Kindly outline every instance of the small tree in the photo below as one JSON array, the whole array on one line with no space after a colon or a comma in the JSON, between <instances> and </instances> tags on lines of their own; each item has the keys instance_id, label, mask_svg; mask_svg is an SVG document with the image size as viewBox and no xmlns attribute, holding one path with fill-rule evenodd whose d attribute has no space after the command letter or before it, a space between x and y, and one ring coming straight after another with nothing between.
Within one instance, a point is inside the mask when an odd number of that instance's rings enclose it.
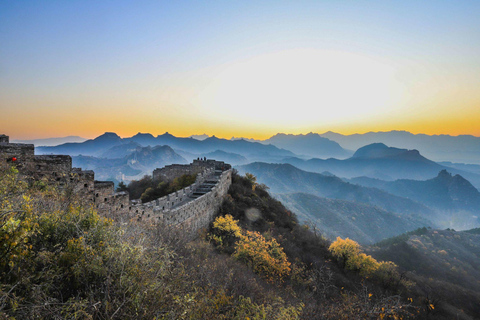
<instances>
[{"instance_id":1,"label":"small tree","mask_svg":"<svg viewBox=\"0 0 480 320\"><path fill-rule=\"evenodd\" d=\"M128 191L128 188L126 184L122 181L118 184L118 185L116 189L116 192L121 192Z\"/></svg>"},{"instance_id":2,"label":"small tree","mask_svg":"<svg viewBox=\"0 0 480 320\"><path fill-rule=\"evenodd\" d=\"M337 237L337 240L330 245L329 250L333 256L342 262L344 268L348 270L357 271L361 274L365 276L369 276L376 272L380 265L380 263L372 257L361 252L360 245L356 242L348 238L344 239Z\"/></svg>"},{"instance_id":3,"label":"small tree","mask_svg":"<svg viewBox=\"0 0 480 320\"><path fill-rule=\"evenodd\" d=\"M344 268L346 268L348 261L352 259L360 253L360 247L358 243L348 238L344 239L337 237L336 241L330 245L329 250L333 256L342 262Z\"/></svg>"},{"instance_id":4,"label":"small tree","mask_svg":"<svg viewBox=\"0 0 480 320\"><path fill-rule=\"evenodd\" d=\"M286 255L282 248L274 238L270 240L265 239L260 233L256 232L246 231L246 235L242 236L236 246L234 257L249 264L255 272L263 276L269 281L273 282L277 280L281 280L290 274L291 268Z\"/></svg>"},{"instance_id":5,"label":"small tree","mask_svg":"<svg viewBox=\"0 0 480 320\"><path fill-rule=\"evenodd\" d=\"M254 175L250 173L246 173L245 175L246 179L250 182L252 186L252 189L254 192L257 185L256 180L257 182L257 178Z\"/></svg>"},{"instance_id":6,"label":"small tree","mask_svg":"<svg viewBox=\"0 0 480 320\"><path fill-rule=\"evenodd\" d=\"M285 253L279 243L273 238L267 239L258 232L244 231L238 226L238 220L234 220L232 216L227 214L223 217L221 216L216 218L213 224L212 232L208 238L218 247L225 252L232 253L234 257L248 264L254 271L270 281L280 280L289 275L291 271L289 262Z\"/></svg>"},{"instance_id":7,"label":"small tree","mask_svg":"<svg viewBox=\"0 0 480 320\"><path fill-rule=\"evenodd\" d=\"M228 215L217 217L213 223L212 233L208 235L210 239L216 246L229 253L233 253L234 249L233 248L234 244L242 237L241 229L238 225L238 220L234 220L231 215L227 214Z\"/></svg>"}]
</instances>

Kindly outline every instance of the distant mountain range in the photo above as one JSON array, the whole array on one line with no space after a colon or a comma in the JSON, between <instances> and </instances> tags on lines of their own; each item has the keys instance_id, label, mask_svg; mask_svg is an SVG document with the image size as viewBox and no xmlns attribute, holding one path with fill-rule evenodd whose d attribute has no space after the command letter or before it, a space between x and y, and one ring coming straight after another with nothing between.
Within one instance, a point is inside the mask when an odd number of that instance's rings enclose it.
<instances>
[{"instance_id":1,"label":"distant mountain range","mask_svg":"<svg viewBox=\"0 0 480 320\"><path fill-rule=\"evenodd\" d=\"M272 145L267 145L256 142L250 142L243 140L238 140L234 141L212 137L202 140L197 140L193 138L182 138L176 137L168 133L155 137L150 134L145 134L139 133L131 138L120 138L116 133L106 133L96 138L80 143L68 143L52 147L39 147L36 149L39 154L68 154L74 156L78 155L99 156L105 155L105 152L112 147L120 147L114 151L117 152L130 148L133 148L135 143L141 146L151 146L166 145L196 155L206 154L220 150L229 153L234 153L253 161L257 160L272 161L277 161L283 157L296 156L290 151L278 148Z\"/></svg>"},{"instance_id":2,"label":"distant mountain range","mask_svg":"<svg viewBox=\"0 0 480 320\"><path fill-rule=\"evenodd\" d=\"M50 138L43 139L23 140L13 140L10 142L15 143L33 144L37 147L38 146L55 146L61 144L73 142L77 143L86 141L88 139L77 136L66 136L68 137Z\"/></svg>"},{"instance_id":3,"label":"distant mountain range","mask_svg":"<svg viewBox=\"0 0 480 320\"><path fill-rule=\"evenodd\" d=\"M338 143L314 133L296 135L279 133L266 140L261 142L264 143L275 145L275 146L289 150L299 155L321 158L338 158L342 159L351 156L352 152L342 148Z\"/></svg>"},{"instance_id":4,"label":"distant mountain range","mask_svg":"<svg viewBox=\"0 0 480 320\"><path fill-rule=\"evenodd\" d=\"M404 131L390 131L388 132L371 132L363 134L344 135L332 132L327 132L322 134L312 133L298 135L279 133L265 140L259 140L243 138L233 138L229 140L220 139L206 135L193 135L187 138L180 138L166 133L156 137L147 133L140 133L130 138L120 139L125 142L129 140L136 142L143 146L166 145L196 154L213 152L217 150L240 154L252 161L262 161L266 158L250 159L244 151L232 149L225 150L225 146L215 148L212 144L219 144L214 140L232 141L244 141L252 143L270 144L278 148L288 150L296 154L301 159L312 158L326 159L331 158L344 159L352 155L353 151L370 144L379 143L400 148L415 149L428 158L436 161L449 162L459 165L463 163L480 165L480 137L465 135L459 136L414 134ZM25 141L27 143L33 143L37 146L50 146L62 144L66 142L83 142L85 138L75 137L68 137L64 138L56 138ZM197 143L211 139L213 140L203 144ZM271 160L278 160L275 155Z\"/></svg>"},{"instance_id":5,"label":"distant mountain range","mask_svg":"<svg viewBox=\"0 0 480 320\"><path fill-rule=\"evenodd\" d=\"M287 164L276 164L255 163L237 167L240 173L248 172L257 176L258 182L268 185L272 193L284 200L288 200L293 211L297 210L307 215L313 213L308 201L302 202L306 197L281 196L282 194L301 193L307 193L319 197L341 200L353 201L359 204L364 204L378 207L386 211L408 217L412 222L426 225L430 222L432 227L466 229L480 226L480 193L465 179L459 175L452 176L445 171L440 171L436 178L424 181L406 180L399 180L391 182L368 178L350 179L350 183L335 176L325 175L304 171ZM349 213L341 210L342 205L336 205L337 213L342 216ZM318 219L313 216L312 220Z\"/></svg>"},{"instance_id":6,"label":"distant mountain range","mask_svg":"<svg viewBox=\"0 0 480 320\"><path fill-rule=\"evenodd\" d=\"M322 134L311 133L304 135L278 134L266 140L260 140L241 138L232 138L232 140L244 139L250 141L265 143L271 143L279 147L285 148L300 155L305 155L323 159L332 157L341 159L351 155L351 150L356 150L364 146L375 143L382 143L391 146L408 149L416 149L428 158L437 161L443 161L476 164L480 164L480 137L468 135L451 136L449 135L437 135L415 134L405 131L372 132L361 134L344 135L330 131ZM327 151L332 144L328 141L336 142L345 152L341 151L335 151L338 147L330 149L331 155ZM312 148L312 139L317 140L318 146L322 145L323 150L318 150L314 143ZM294 141L294 148L288 146L290 141ZM322 137L329 140L322 141L316 137Z\"/></svg>"},{"instance_id":7,"label":"distant mountain range","mask_svg":"<svg viewBox=\"0 0 480 320\"><path fill-rule=\"evenodd\" d=\"M330 131L320 135L338 143L344 148L354 150L366 145L380 142L390 146L418 150L427 157L436 161L445 161L467 163L480 164L480 137L476 137L471 135L461 135L457 136L443 135L414 134L404 131L372 132L361 134L344 135L336 133Z\"/></svg>"},{"instance_id":8,"label":"distant mountain range","mask_svg":"<svg viewBox=\"0 0 480 320\"><path fill-rule=\"evenodd\" d=\"M442 210L467 210L480 213L480 193L470 182L459 175L453 175L447 172L447 170L441 170L436 178L423 181L416 180L402 179L391 181L386 181L364 177L354 178L350 180L353 183L364 186L377 188L402 197L408 198L426 205L430 207Z\"/></svg>"},{"instance_id":9,"label":"distant mountain range","mask_svg":"<svg viewBox=\"0 0 480 320\"><path fill-rule=\"evenodd\" d=\"M185 164L189 162L176 153L170 146L140 147L133 143L127 143L123 145L112 147L108 153L113 157L104 157L102 158L90 156L72 156L73 166L82 168L88 170L94 170L96 179L109 180L116 182L123 181L129 181L133 179L138 179L147 174L151 175L153 170L171 164ZM124 156L123 146L128 148L135 147L131 152Z\"/></svg>"},{"instance_id":10,"label":"distant mountain range","mask_svg":"<svg viewBox=\"0 0 480 320\"><path fill-rule=\"evenodd\" d=\"M433 178L442 170L447 169L449 172L462 175L478 188L480 188L480 175L470 172L444 166L439 164L424 157L416 150L412 150L389 147L382 143L374 143L358 149L352 157L344 160L332 159L325 160L316 158L308 160L293 157L283 159L281 162L291 164L303 170L320 173L327 171L333 174L341 177L350 178L361 176L365 176L384 180L409 179L423 180Z\"/></svg>"},{"instance_id":11,"label":"distant mountain range","mask_svg":"<svg viewBox=\"0 0 480 320\"><path fill-rule=\"evenodd\" d=\"M208 136L210 135L204 134L200 135L191 135L190 138L193 138L197 140L204 140L210 137Z\"/></svg>"},{"instance_id":12,"label":"distant mountain range","mask_svg":"<svg viewBox=\"0 0 480 320\"><path fill-rule=\"evenodd\" d=\"M343 159L353 155L352 151L373 143L381 143L399 148L416 149L426 157L435 161L457 163L476 164L480 165L480 137L468 135L453 136L447 135L437 135L415 134L405 131L372 132L361 134L344 135L330 131L322 134L312 133L298 135L279 133L265 140L232 137L230 141L244 140L250 142L256 142L264 144L271 144L277 147L289 150L303 158L311 157L324 159L331 158ZM216 150L200 150L195 143L188 143L188 139L201 141L213 138L205 134L199 135L193 135L188 138L180 138L174 137L183 148L177 147L168 133L155 137L150 134L138 134L130 138L144 146L164 144L190 152L198 154L212 152ZM38 146L53 146L73 142L77 143L87 140L81 137L71 136L72 137L31 140L16 140L12 142L27 143L32 143ZM236 153L242 153L235 150L225 150L221 148L216 149ZM183 147L186 143L190 147ZM181 144L178 139L183 139Z\"/></svg>"},{"instance_id":13,"label":"distant mountain range","mask_svg":"<svg viewBox=\"0 0 480 320\"><path fill-rule=\"evenodd\" d=\"M258 162L247 165L235 167L242 174L247 172L254 174L257 178L258 182L266 184L274 194L295 193L299 192L312 194L321 197L344 200L353 201L379 207L390 212L401 213L407 215L418 215L427 219L431 216L434 216L434 212L425 206L412 200L393 195L378 189L365 187L346 182L336 176L324 175L318 173L306 172L288 164L276 164L260 163Z\"/></svg>"},{"instance_id":14,"label":"distant mountain range","mask_svg":"<svg viewBox=\"0 0 480 320\"><path fill-rule=\"evenodd\" d=\"M95 170L99 179L119 181L141 178L145 174L150 174L154 168L173 163L187 163L198 157L216 158L237 166L241 173L249 172L257 176L258 181L269 186L271 192L288 202L294 210L314 220L323 219L321 213L335 214L341 222L340 217L354 217L355 205L359 211L370 210L374 215L363 221L365 227L370 223L379 223L397 221L398 231L402 232L423 225L435 227L451 227L462 229L479 225L480 196L476 188L480 188L480 174L476 173L479 168L475 165L454 164L450 167L427 159L417 150L390 147L382 143L374 143L360 147L353 155L338 144L317 134L297 135L278 134L264 141L230 140L208 137L203 140L176 137L168 133L156 137L147 133L139 133L135 136L123 139L114 133L106 133L96 138L79 143L67 143L53 147L36 147L38 153L71 154L75 166ZM385 237L394 235L388 231L384 234L362 227L356 231L357 240L367 243L380 240L368 234L375 232ZM313 154L351 156L343 160L332 158L323 159L317 158L303 159ZM323 209L317 212L312 210L311 203L322 203ZM343 230L341 226L334 230Z\"/></svg>"},{"instance_id":15,"label":"distant mountain range","mask_svg":"<svg viewBox=\"0 0 480 320\"><path fill-rule=\"evenodd\" d=\"M447 162L439 162L439 164L444 166L460 170L470 172L475 173L480 175L480 165L470 164L457 163Z\"/></svg>"},{"instance_id":16,"label":"distant mountain range","mask_svg":"<svg viewBox=\"0 0 480 320\"><path fill-rule=\"evenodd\" d=\"M480 193L470 182L459 175L452 175L443 169L435 178L424 181L401 179L394 181L385 181L364 177L355 178L350 180L353 183L364 186L377 188L398 196L404 197L425 205L433 209L437 212L437 216L436 220L440 226L444 228L449 227L462 230L480 226Z\"/></svg>"}]
</instances>

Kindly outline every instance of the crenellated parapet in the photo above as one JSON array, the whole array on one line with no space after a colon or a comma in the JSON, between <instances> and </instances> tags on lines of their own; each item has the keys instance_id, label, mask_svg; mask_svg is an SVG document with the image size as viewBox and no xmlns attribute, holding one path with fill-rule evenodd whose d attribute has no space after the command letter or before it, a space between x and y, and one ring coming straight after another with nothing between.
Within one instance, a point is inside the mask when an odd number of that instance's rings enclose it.
<instances>
[{"instance_id":1,"label":"crenellated parapet","mask_svg":"<svg viewBox=\"0 0 480 320\"><path fill-rule=\"evenodd\" d=\"M161 198L143 204L135 200L131 201L131 216L136 218L139 221L154 222L161 222L167 225L179 227L183 228L186 232L192 236L196 235L198 230L206 228L213 219L222 204L223 198L227 193L232 181L232 170L228 169L224 171L218 170L210 169L198 174L196 182L190 186Z\"/></svg>"},{"instance_id":2,"label":"crenellated parapet","mask_svg":"<svg viewBox=\"0 0 480 320\"><path fill-rule=\"evenodd\" d=\"M70 186L78 198L88 205L93 205L99 213L109 216L117 216L121 217L128 216L129 208L129 198L128 193L124 192L120 193L115 193L113 182L108 182L95 181L93 171L72 167L72 158L67 155L34 155L34 144L9 143L9 136L4 135L0 135L0 163L4 163L15 166L18 170L20 175L27 181L33 181L42 180L66 188Z\"/></svg>"},{"instance_id":3,"label":"crenellated parapet","mask_svg":"<svg viewBox=\"0 0 480 320\"><path fill-rule=\"evenodd\" d=\"M76 195L86 203L92 205L100 214L122 221L138 221L155 223L160 222L167 225L184 228L189 235L195 236L198 230L207 227L220 207L231 183L232 175L231 166L223 162L205 158L194 160L191 164L185 165L172 164L153 171L153 179L172 180L185 174L196 174L196 180L192 185L144 204L139 200L130 200L128 192L114 192L114 182L106 181L96 181L94 171L72 167L72 158L67 155L34 155L34 145L9 143L9 136L0 135L0 161L16 166L19 171L26 179L43 180L65 187L70 186Z\"/></svg>"}]
</instances>

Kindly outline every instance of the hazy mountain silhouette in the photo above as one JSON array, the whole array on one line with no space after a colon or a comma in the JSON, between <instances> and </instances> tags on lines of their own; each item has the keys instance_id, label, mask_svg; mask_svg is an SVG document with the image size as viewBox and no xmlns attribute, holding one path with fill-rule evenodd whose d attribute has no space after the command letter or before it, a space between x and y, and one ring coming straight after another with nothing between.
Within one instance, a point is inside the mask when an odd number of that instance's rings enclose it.
<instances>
[{"instance_id":1,"label":"hazy mountain silhouette","mask_svg":"<svg viewBox=\"0 0 480 320\"><path fill-rule=\"evenodd\" d=\"M138 148L142 148L142 147L139 143L131 141L131 142L121 144L110 148L104 152L99 155L99 157L104 158L114 159L117 158L122 158L128 156Z\"/></svg>"},{"instance_id":2,"label":"hazy mountain silhouette","mask_svg":"<svg viewBox=\"0 0 480 320\"><path fill-rule=\"evenodd\" d=\"M96 155L101 152L103 152L112 147L118 145L122 143L122 139L115 133L107 132L94 139L89 140L79 143L67 143L56 146L46 147L40 147L36 148L37 153L42 154L67 154L72 156L79 155Z\"/></svg>"},{"instance_id":3,"label":"hazy mountain silhouette","mask_svg":"<svg viewBox=\"0 0 480 320\"><path fill-rule=\"evenodd\" d=\"M165 145L163 146L159 146L151 147L149 146L137 149L125 158L131 166L139 167L140 166L145 167L148 172L151 173L150 171L156 168L160 168L168 164L185 164L189 162L176 153L171 147Z\"/></svg>"},{"instance_id":4,"label":"hazy mountain silhouette","mask_svg":"<svg viewBox=\"0 0 480 320\"><path fill-rule=\"evenodd\" d=\"M286 158L281 162L291 164L301 169L314 172L322 172L327 171L341 177L350 178L361 176L365 176L384 180L409 179L424 180L436 177L439 171L446 169L455 174L460 174L465 177L476 186L480 186L480 175L443 166L422 156L417 150L411 150L389 147L382 143L375 143L363 147L357 150L352 157L344 160L332 159L315 159L305 160L297 158Z\"/></svg>"},{"instance_id":5,"label":"hazy mountain silhouette","mask_svg":"<svg viewBox=\"0 0 480 320\"><path fill-rule=\"evenodd\" d=\"M220 150L216 150L216 151L208 153L200 154L200 157L205 157L208 159L214 159L219 161L223 161L232 165L240 165L245 164L249 162L247 158L238 154L234 153L227 152Z\"/></svg>"},{"instance_id":6,"label":"hazy mountain silhouette","mask_svg":"<svg viewBox=\"0 0 480 320\"><path fill-rule=\"evenodd\" d=\"M373 187L384 190L390 193L411 199L437 209L446 210L461 210L480 211L480 192L467 180L460 175L452 175L445 170L441 170L436 178L423 181L403 179L392 181L385 181L364 177L353 178L350 181L357 184L369 187Z\"/></svg>"},{"instance_id":7,"label":"hazy mountain silhouette","mask_svg":"<svg viewBox=\"0 0 480 320\"><path fill-rule=\"evenodd\" d=\"M355 150L368 144L380 142L387 145L396 146L401 148L414 149L418 150L427 157L436 161L445 161L469 163L480 164L480 137L476 137L471 135L461 135L457 136L443 135L414 134L404 131L391 131L387 132L370 132L363 134L344 135L332 132L327 132L320 135L340 144L343 148Z\"/></svg>"},{"instance_id":8,"label":"hazy mountain silhouette","mask_svg":"<svg viewBox=\"0 0 480 320\"><path fill-rule=\"evenodd\" d=\"M326 138L322 137L318 134L314 133L309 133L305 135L302 134L298 135L279 133L262 142L275 145L275 146L289 150L300 155L305 155L313 157L326 158L345 158L351 156L352 153L342 148L338 143Z\"/></svg>"},{"instance_id":9,"label":"hazy mountain silhouette","mask_svg":"<svg viewBox=\"0 0 480 320\"><path fill-rule=\"evenodd\" d=\"M271 144L281 148L289 150L299 155L308 157L329 158L339 158L343 159L352 155L352 151L344 149L336 142L327 138L323 137L316 133L301 134L297 135L291 134L277 133L277 134L265 140L261 140L246 138L232 137L230 140L234 141L239 140L245 140L251 142L258 142L264 144Z\"/></svg>"},{"instance_id":10,"label":"hazy mountain silhouette","mask_svg":"<svg viewBox=\"0 0 480 320\"><path fill-rule=\"evenodd\" d=\"M439 162L439 164L444 166L464 171L473 173L478 174L480 175L480 165L470 164L459 163L445 162Z\"/></svg>"},{"instance_id":11,"label":"hazy mountain silhouette","mask_svg":"<svg viewBox=\"0 0 480 320\"><path fill-rule=\"evenodd\" d=\"M158 141L157 140L152 134L148 133L140 133L140 132L130 138L124 138L123 141L126 142L134 142L140 144L138 145L147 146L152 146L159 145Z\"/></svg>"},{"instance_id":12,"label":"hazy mountain silhouette","mask_svg":"<svg viewBox=\"0 0 480 320\"><path fill-rule=\"evenodd\" d=\"M101 158L90 156L72 156L74 166L89 170L94 170L96 179L110 180L115 181L138 179L147 174L151 175L153 170L170 164L185 164L189 162L176 153L173 149L168 146L159 146L149 147L138 147L127 155L121 158ZM133 146L133 143L130 143L111 148L118 149L120 154L124 151L120 147L129 146Z\"/></svg>"},{"instance_id":13,"label":"hazy mountain silhouette","mask_svg":"<svg viewBox=\"0 0 480 320\"><path fill-rule=\"evenodd\" d=\"M329 239L334 240L339 236L343 238L348 237L362 244L371 244L390 237L425 226L431 225L433 223L421 218L392 213L384 210L379 207L357 202L319 197L311 194L301 193L293 193L289 194L277 194L274 196L292 211L296 213L300 221L310 223Z\"/></svg>"},{"instance_id":14,"label":"hazy mountain silhouette","mask_svg":"<svg viewBox=\"0 0 480 320\"><path fill-rule=\"evenodd\" d=\"M335 176L328 176L317 173L307 172L288 164L270 164L257 162L247 165L236 167L240 173L250 172L256 176L259 183L263 183L269 186L271 192L275 194L300 192L307 193L322 197L352 201L377 206L387 211L406 214L417 214L423 217L428 218L435 215L433 211L425 206L412 200L393 195L379 189L360 186L346 182Z\"/></svg>"},{"instance_id":15,"label":"hazy mountain silhouette","mask_svg":"<svg viewBox=\"0 0 480 320\"><path fill-rule=\"evenodd\" d=\"M284 157L295 156L295 154L287 150L280 149L272 145L266 145L256 142L250 142L243 140L239 140L233 141L224 139L220 139L214 136L206 139L202 141L191 138L186 138L176 137L168 133L156 137L147 133L139 133L132 137L123 139L114 133L106 133L94 139L79 143L68 143L53 147L40 147L36 149L39 154L59 154L99 156L112 147L134 142L142 146L150 146L165 145L194 154L201 154L213 152L220 150L231 153L236 153L248 158L255 159L260 159L277 160Z\"/></svg>"},{"instance_id":16,"label":"hazy mountain silhouette","mask_svg":"<svg viewBox=\"0 0 480 320\"><path fill-rule=\"evenodd\" d=\"M43 139L21 140L11 140L12 143L35 144L33 145L37 146L54 146L66 143L75 142L83 142L87 140L88 139L77 136L68 136L67 137L63 137L47 138Z\"/></svg>"},{"instance_id":17,"label":"hazy mountain silhouette","mask_svg":"<svg viewBox=\"0 0 480 320\"><path fill-rule=\"evenodd\" d=\"M204 140L210 137L210 136L206 134L202 134L200 135L192 135L189 137L197 140Z\"/></svg>"}]
</instances>

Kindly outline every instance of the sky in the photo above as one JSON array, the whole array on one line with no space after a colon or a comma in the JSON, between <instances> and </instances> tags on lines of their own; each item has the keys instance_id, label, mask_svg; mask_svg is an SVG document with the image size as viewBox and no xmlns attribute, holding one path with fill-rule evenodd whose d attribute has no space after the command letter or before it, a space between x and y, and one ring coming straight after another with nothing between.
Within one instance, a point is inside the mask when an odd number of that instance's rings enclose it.
<instances>
[{"instance_id":1,"label":"sky","mask_svg":"<svg viewBox=\"0 0 480 320\"><path fill-rule=\"evenodd\" d=\"M0 1L0 132L19 140L77 135L90 139L110 130L124 137L141 132L160 134L168 132L180 137L204 133L226 138L235 137L267 138L279 132L295 134L332 131L347 134L375 131L406 130L415 133L480 136L480 1L121 1L15 1Z\"/></svg>"}]
</instances>

